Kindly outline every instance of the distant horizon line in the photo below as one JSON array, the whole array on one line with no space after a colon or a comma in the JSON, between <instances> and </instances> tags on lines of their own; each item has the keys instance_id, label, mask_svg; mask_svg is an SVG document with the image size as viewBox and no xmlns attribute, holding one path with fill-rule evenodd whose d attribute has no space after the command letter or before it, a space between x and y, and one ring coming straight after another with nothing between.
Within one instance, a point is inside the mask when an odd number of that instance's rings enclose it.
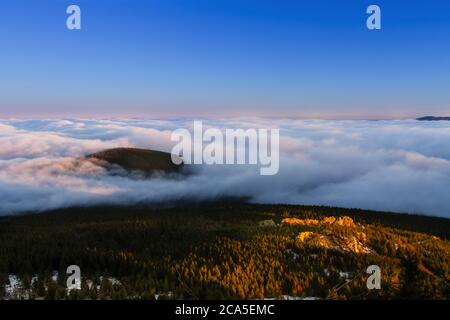
<instances>
[{"instance_id":1,"label":"distant horizon line","mask_svg":"<svg viewBox=\"0 0 450 320\"><path fill-rule=\"evenodd\" d=\"M352 118L348 117L326 117L304 116L288 116L252 115L227 115L213 116L203 115L199 116L191 115L156 115L152 116L146 115L142 116L129 115L131 116L119 115L106 116L100 115L81 115L77 116L57 115L49 115L41 116L31 115L29 116L23 115L4 117L0 116L0 120L4 121L19 120L166 120L183 119L188 120L203 119L207 120L222 119L250 119L254 118L263 119L275 119L280 120L284 119L295 120L312 120L335 121L397 121L417 120L421 118L431 117L434 118L449 118L450 116L440 115L433 115L425 114L423 115L406 117L356 117Z\"/></svg>"}]
</instances>

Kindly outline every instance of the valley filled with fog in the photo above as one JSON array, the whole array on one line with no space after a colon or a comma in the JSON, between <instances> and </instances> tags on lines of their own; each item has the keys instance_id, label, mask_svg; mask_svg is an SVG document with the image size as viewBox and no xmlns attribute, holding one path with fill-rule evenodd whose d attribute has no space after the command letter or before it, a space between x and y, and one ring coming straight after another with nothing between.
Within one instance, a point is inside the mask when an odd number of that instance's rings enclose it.
<instances>
[{"instance_id":1,"label":"valley filled with fog","mask_svg":"<svg viewBox=\"0 0 450 320\"><path fill-rule=\"evenodd\" d=\"M173 179L158 176L150 179L139 179L132 176L112 175L102 167L81 159L85 155L114 147L136 147L170 152L174 142L170 140L172 130L192 127L192 119L156 120L133 119L123 120L63 119L41 120L0 120L0 215L18 214L29 211L41 211L72 206L102 204L132 204L144 202L168 202L176 200L214 200L223 197L243 197L254 203L277 203L321 205L413 213L450 217L450 123L446 121L437 122L409 120L369 121L349 121L244 118L240 119L212 120L204 119L204 125L219 128L280 128L280 165L278 174L271 176L260 176L258 167L246 165L206 165L192 166L193 174Z\"/></svg>"}]
</instances>

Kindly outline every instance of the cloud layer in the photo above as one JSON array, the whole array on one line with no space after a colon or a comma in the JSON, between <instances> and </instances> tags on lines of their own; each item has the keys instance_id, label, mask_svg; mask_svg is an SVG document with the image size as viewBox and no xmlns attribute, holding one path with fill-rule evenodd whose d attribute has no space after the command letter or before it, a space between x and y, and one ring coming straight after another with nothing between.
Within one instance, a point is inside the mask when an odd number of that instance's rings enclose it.
<instances>
[{"instance_id":1,"label":"cloud layer","mask_svg":"<svg viewBox=\"0 0 450 320\"><path fill-rule=\"evenodd\" d=\"M193 122L188 119L179 120L143 120L139 119L117 120L0 120L0 215L14 214L32 210L43 210L76 205L86 205L102 203L125 204L146 201L172 201L180 199L211 200L224 196L248 197L253 202L327 205L426 214L450 217L450 122L388 121L333 121L247 118L243 119L205 120L204 125L221 128L280 128L280 172L274 176L260 176L258 167L237 165L197 166L193 175L180 179L153 178L149 180L113 175L93 163L79 160L80 156L112 147L130 146L170 151L173 144L170 140L171 131L181 127L190 128Z\"/></svg>"}]
</instances>

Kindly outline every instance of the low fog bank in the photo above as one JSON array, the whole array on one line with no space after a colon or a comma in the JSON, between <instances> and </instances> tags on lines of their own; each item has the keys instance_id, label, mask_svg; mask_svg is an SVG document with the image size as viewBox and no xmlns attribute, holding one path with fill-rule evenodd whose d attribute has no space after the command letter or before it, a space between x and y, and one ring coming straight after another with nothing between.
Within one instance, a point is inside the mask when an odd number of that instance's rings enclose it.
<instances>
[{"instance_id":1,"label":"low fog bank","mask_svg":"<svg viewBox=\"0 0 450 320\"><path fill-rule=\"evenodd\" d=\"M70 206L102 204L133 204L143 202L160 202L180 200L212 200L224 197L246 197L256 203L276 203L322 205L424 214L450 217L450 122L390 121L333 121L251 118L253 119L205 120L203 125L224 128L280 128L280 172L273 176L260 176L258 166L234 165L192 166L193 174L174 179L156 177L149 180L112 174L90 161L79 160L83 155L114 147L136 147L170 151L174 143L170 141L171 130L182 127L190 128L193 122L187 119L181 120L6 120L0 121L0 215L16 214L27 211L40 211Z\"/></svg>"}]
</instances>

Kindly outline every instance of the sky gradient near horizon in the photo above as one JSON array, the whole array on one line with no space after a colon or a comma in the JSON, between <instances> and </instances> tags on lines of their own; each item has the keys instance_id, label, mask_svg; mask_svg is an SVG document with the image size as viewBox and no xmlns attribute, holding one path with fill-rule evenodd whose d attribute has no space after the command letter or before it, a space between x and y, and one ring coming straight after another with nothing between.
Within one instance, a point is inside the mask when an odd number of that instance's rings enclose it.
<instances>
[{"instance_id":1,"label":"sky gradient near horizon","mask_svg":"<svg viewBox=\"0 0 450 320\"><path fill-rule=\"evenodd\" d=\"M356 1L328 1L156 0L152 1L86 0L11 0L2 2L0 9L0 118L16 117L155 116L240 116L245 115L320 118L410 118L422 115L450 115L450 2L442 0L420 1ZM382 31L369 31L366 27L366 7L371 4L380 5L382 12ZM80 5L82 12L82 31L66 30L66 7L71 4Z\"/></svg>"}]
</instances>

